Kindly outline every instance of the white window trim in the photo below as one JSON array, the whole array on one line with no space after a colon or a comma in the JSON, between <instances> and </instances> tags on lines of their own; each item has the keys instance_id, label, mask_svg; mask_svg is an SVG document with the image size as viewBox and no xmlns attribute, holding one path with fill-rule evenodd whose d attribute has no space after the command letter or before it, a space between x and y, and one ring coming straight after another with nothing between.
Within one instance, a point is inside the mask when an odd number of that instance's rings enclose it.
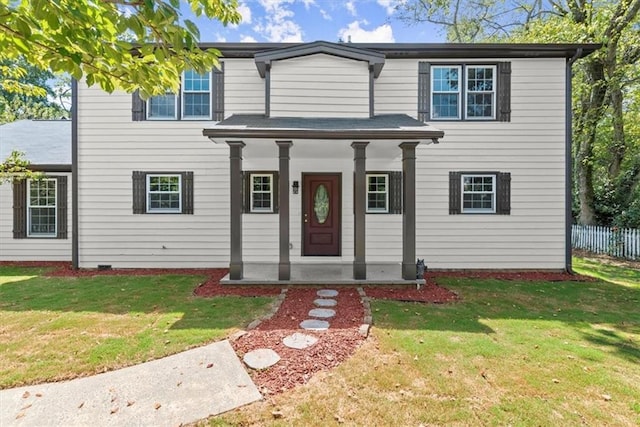
<instances>
[{"instance_id":1,"label":"white window trim","mask_svg":"<svg viewBox=\"0 0 640 427\"><path fill-rule=\"evenodd\" d=\"M274 175L270 173L250 173L249 175L250 185L250 213L270 213L274 212L274 190L273 186L274 182ZM254 193L258 193L263 194L268 192L262 191L255 192L253 188L253 181L254 177L268 177L269 179L270 191L269 189L270 201L270 208L254 208Z\"/></svg>"},{"instance_id":2,"label":"white window trim","mask_svg":"<svg viewBox=\"0 0 640 427\"><path fill-rule=\"evenodd\" d=\"M497 176L494 174L462 174L461 177L461 213L496 213L497 194L497 190L496 186L497 182ZM464 188L464 184L465 178L480 178L484 177L492 177L492 209L464 208L464 194L483 194L487 192L465 192Z\"/></svg>"},{"instance_id":3,"label":"white window trim","mask_svg":"<svg viewBox=\"0 0 640 427\"><path fill-rule=\"evenodd\" d=\"M182 200L183 196L182 191L182 174L146 174L146 185L145 189L146 197L146 213L182 213ZM178 208L170 209L150 208L150 198L151 194L150 187L150 182L152 177L178 177L178 197L179 203ZM166 192L160 191L158 192L154 192L154 194L171 194L175 192Z\"/></svg>"},{"instance_id":4,"label":"white window trim","mask_svg":"<svg viewBox=\"0 0 640 427\"><path fill-rule=\"evenodd\" d=\"M465 110L464 112L466 120L495 120L496 116L497 85L497 66L493 65L470 64L465 66L464 75L464 84ZM467 116L467 94L486 94L488 93L492 94L492 116L472 117ZM493 69L493 91L468 91L468 71L470 68L479 69Z\"/></svg>"},{"instance_id":5,"label":"white window trim","mask_svg":"<svg viewBox=\"0 0 640 427\"><path fill-rule=\"evenodd\" d=\"M444 64L440 65L432 65L430 71L430 83L431 93L429 94L430 100L430 112L431 120L440 120L444 121L451 120L461 120L462 116L463 91L461 85L464 82L463 69L462 65L449 65ZM434 117L434 105L433 100L435 94L457 94L458 98L458 109L456 117ZM445 68L450 69L454 68L458 69L458 91L434 91L434 81L435 75L434 70L439 68Z\"/></svg>"},{"instance_id":6,"label":"white window trim","mask_svg":"<svg viewBox=\"0 0 640 427\"><path fill-rule=\"evenodd\" d=\"M55 238L57 236L58 216L58 207L57 203L58 197L58 184L56 178L44 178L38 182L53 181L55 184L54 188L55 190L54 198L54 205L52 206L49 205L45 206L31 206L31 196L30 198L32 180L27 180L27 199L26 203L27 209L27 237L51 238ZM54 208L55 225L53 233L31 233L31 208L44 208Z\"/></svg>"},{"instance_id":7,"label":"white window trim","mask_svg":"<svg viewBox=\"0 0 640 427\"><path fill-rule=\"evenodd\" d=\"M366 204L366 213L389 213L389 189L390 179L389 174L366 174L367 195ZM384 190L385 198L385 209L377 208L369 208L369 194L381 194L384 192L376 191L369 191L369 179L373 177L385 177L385 192Z\"/></svg>"},{"instance_id":8,"label":"white window trim","mask_svg":"<svg viewBox=\"0 0 640 427\"><path fill-rule=\"evenodd\" d=\"M178 120L178 102L177 95L174 93L168 92L164 95L174 95L174 115L171 117L167 116L165 117L151 116L150 114L151 110L150 106L151 98L154 97L149 98L146 102L146 119L151 121L155 120L159 121L166 120Z\"/></svg>"},{"instance_id":9,"label":"white window trim","mask_svg":"<svg viewBox=\"0 0 640 427\"><path fill-rule=\"evenodd\" d=\"M208 73L207 71L209 82L209 90L186 90L184 82L185 82L185 74L183 71L182 77L181 100L181 118L184 120L212 120L213 108L212 102L211 102L213 86L213 74L210 70ZM185 93L196 94L200 94L204 93L208 94L209 98L209 115L205 116L186 116L184 111L185 109Z\"/></svg>"}]
</instances>

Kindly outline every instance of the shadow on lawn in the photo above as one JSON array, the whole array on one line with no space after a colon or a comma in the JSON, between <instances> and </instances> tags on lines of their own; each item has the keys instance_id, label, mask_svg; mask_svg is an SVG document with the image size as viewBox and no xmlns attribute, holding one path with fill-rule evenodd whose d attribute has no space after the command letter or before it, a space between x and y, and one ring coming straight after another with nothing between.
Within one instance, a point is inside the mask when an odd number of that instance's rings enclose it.
<instances>
[{"instance_id":1,"label":"shadow on lawn","mask_svg":"<svg viewBox=\"0 0 640 427\"><path fill-rule=\"evenodd\" d=\"M532 321L531 327L538 322L561 322L569 325L583 336L585 340L634 363L640 363L640 310L640 289L604 281L594 282L540 282L506 281L487 279L441 278L438 283L462 296L462 300L454 304L428 305L381 301L374 301L374 318L376 325L391 329L424 330L493 334L494 320Z\"/></svg>"},{"instance_id":2,"label":"shadow on lawn","mask_svg":"<svg viewBox=\"0 0 640 427\"><path fill-rule=\"evenodd\" d=\"M212 298L198 298L192 294L197 285L206 280L206 276L163 275L159 276L101 276L72 278L46 277L42 276L19 279L20 274L5 274L4 270L2 276L10 276L9 280L0 286L0 311L9 312L39 311L44 312L103 313L112 315L141 314L175 314L173 321L165 326L169 329L219 329L242 326L253 319L249 312L261 310L270 299L264 298L242 298L238 297Z\"/></svg>"}]
</instances>

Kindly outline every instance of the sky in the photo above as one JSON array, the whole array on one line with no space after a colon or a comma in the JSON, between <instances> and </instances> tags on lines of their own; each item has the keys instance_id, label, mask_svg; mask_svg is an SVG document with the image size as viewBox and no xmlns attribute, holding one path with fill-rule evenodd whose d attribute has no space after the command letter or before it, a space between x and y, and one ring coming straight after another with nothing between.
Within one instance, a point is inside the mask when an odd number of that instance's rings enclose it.
<instances>
[{"instance_id":1,"label":"sky","mask_svg":"<svg viewBox=\"0 0 640 427\"><path fill-rule=\"evenodd\" d=\"M239 0L239 11L243 18L241 24L224 26L218 22L194 17L187 4L182 7L183 18L193 20L200 29L202 42L310 42L319 40L337 42L341 39L346 42L350 38L352 42L393 42L402 43L443 42L445 36L432 26L424 24L409 26L395 18L391 0Z\"/></svg>"}]
</instances>

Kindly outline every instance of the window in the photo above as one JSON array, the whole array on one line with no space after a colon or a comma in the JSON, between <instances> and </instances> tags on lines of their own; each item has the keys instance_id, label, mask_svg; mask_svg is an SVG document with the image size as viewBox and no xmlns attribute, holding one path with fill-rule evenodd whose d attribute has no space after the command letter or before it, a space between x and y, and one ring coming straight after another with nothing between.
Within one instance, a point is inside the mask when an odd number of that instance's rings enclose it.
<instances>
[{"instance_id":1,"label":"window","mask_svg":"<svg viewBox=\"0 0 640 427\"><path fill-rule=\"evenodd\" d=\"M193 214L193 197L194 189L193 172L154 172L134 171L132 176L133 180L133 214Z\"/></svg>"},{"instance_id":2,"label":"window","mask_svg":"<svg viewBox=\"0 0 640 427\"><path fill-rule=\"evenodd\" d=\"M251 201L250 208L251 212L273 212L273 192L272 181L273 175L269 174L250 174L251 184Z\"/></svg>"},{"instance_id":3,"label":"window","mask_svg":"<svg viewBox=\"0 0 640 427\"><path fill-rule=\"evenodd\" d=\"M183 108L182 115L183 119L211 119L210 111L211 95L210 91L211 81L211 73L198 74L194 71L190 70L184 72L183 79L183 93L182 104Z\"/></svg>"},{"instance_id":4,"label":"window","mask_svg":"<svg viewBox=\"0 0 640 427\"><path fill-rule=\"evenodd\" d=\"M493 119L495 116L495 66L468 66L466 69L466 91L467 95L466 99L466 119Z\"/></svg>"},{"instance_id":5,"label":"window","mask_svg":"<svg viewBox=\"0 0 640 427\"><path fill-rule=\"evenodd\" d=\"M132 96L132 121L157 120L213 120L220 121L224 119L224 82L223 63L221 63L221 69L215 68L210 72L198 73L192 70L188 70L183 73L180 92L176 94L171 93L152 97L144 101L137 90Z\"/></svg>"},{"instance_id":6,"label":"window","mask_svg":"<svg viewBox=\"0 0 640 427\"><path fill-rule=\"evenodd\" d=\"M388 174L367 174L367 198L366 213L387 213L389 210L389 197Z\"/></svg>"},{"instance_id":7,"label":"window","mask_svg":"<svg viewBox=\"0 0 640 427\"><path fill-rule=\"evenodd\" d=\"M449 172L449 206L450 214L490 214L509 215L511 212L510 200L511 196L511 174L507 172Z\"/></svg>"},{"instance_id":8,"label":"window","mask_svg":"<svg viewBox=\"0 0 640 427\"><path fill-rule=\"evenodd\" d=\"M67 239L67 176L46 176L38 180L21 180L13 183L13 235L14 239L33 238L46 238Z\"/></svg>"},{"instance_id":9,"label":"window","mask_svg":"<svg viewBox=\"0 0 640 427\"><path fill-rule=\"evenodd\" d=\"M277 171L246 171L243 173L244 187L244 213L278 213L278 190L279 176Z\"/></svg>"},{"instance_id":10,"label":"window","mask_svg":"<svg viewBox=\"0 0 640 427\"><path fill-rule=\"evenodd\" d=\"M481 213L495 213L495 175L462 175L462 213L468 213L472 212Z\"/></svg>"},{"instance_id":11,"label":"window","mask_svg":"<svg viewBox=\"0 0 640 427\"><path fill-rule=\"evenodd\" d=\"M460 66L450 67L434 66L432 69L433 82L432 83L432 118L437 119L460 119L460 78L462 69Z\"/></svg>"},{"instance_id":12,"label":"window","mask_svg":"<svg viewBox=\"0 0 640 427\"><path fill-rule=\"evenodd\" d=\"M418 68L418 118L423 121L434 120L488 120L511 121L511 62L500 62L496 64L433 64L426 62L420 62Z\"/></svg>"},{"instance_id":13,"label":"window","mask_svg":"<svg viewBox=\"0 0 640 427\"><path fill-rule=\"evenodd\" d=\"M148 106L147 110L148 114L147 119L152 120L169 120L177 118L177 102L176 95L172 93L166 93L168 94L152 97L148 101Z\"/></svg>"},{"instance_id":14,"label":"window","mask_svg":"<svg viewBox=\"0 0 640 427\"><path fill-rule=\"evenodd\" d=\"M147 175L147 212L181 212L181 175Z\"/></svg>"},{"instance_id":15,"label":"window","mask_svg":"<svg viewBox=\"0 0 640 427\"><path fill-rule=\"evenodd\" d=\"M55 237L56 233L57 199L56 195L57 181L55 178L40 179L42 180L28 182L27 217L28 226L27 228L29 237Z\"/></svg>"}]
</instances>

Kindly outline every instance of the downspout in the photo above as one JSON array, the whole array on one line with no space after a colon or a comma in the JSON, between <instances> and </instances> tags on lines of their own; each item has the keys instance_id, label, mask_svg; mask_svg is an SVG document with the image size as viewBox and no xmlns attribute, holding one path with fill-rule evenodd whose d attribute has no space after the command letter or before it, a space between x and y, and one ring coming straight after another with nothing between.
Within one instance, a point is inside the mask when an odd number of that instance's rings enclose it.
<instances>
[{"instance_id":1,"label":"downspout","mask_svg":"<svg viewBox=\"0 0 640 427\"><path fill-rule=\"evenodd\" d=\"M566 68L565 101L565 160L566 164L565 169L565 270L569 273L573 273L572 264L572 225L573 221L572 210L573 167L572 160L572 122L573 118L572 109L572 66L575 61L581 57L583 50L582 48L577 48L576 52L572 57L567 60Z\"/></svg>"},{"instance_id":2,"label":"downspout","mask_svg":"<svg viewBox=\"0 0 640 427\"><path fill-rule=\"evenodd\" d=\"M71 95L72 107L71 112L72 128L71 135L72 139L71 143L72 153L72 268L75 270L79 268L79 243L78 235L79 223L78 214L79 210L78 205L78 81L74 78L71 82Z\"/></svg>"}]
</instances>

